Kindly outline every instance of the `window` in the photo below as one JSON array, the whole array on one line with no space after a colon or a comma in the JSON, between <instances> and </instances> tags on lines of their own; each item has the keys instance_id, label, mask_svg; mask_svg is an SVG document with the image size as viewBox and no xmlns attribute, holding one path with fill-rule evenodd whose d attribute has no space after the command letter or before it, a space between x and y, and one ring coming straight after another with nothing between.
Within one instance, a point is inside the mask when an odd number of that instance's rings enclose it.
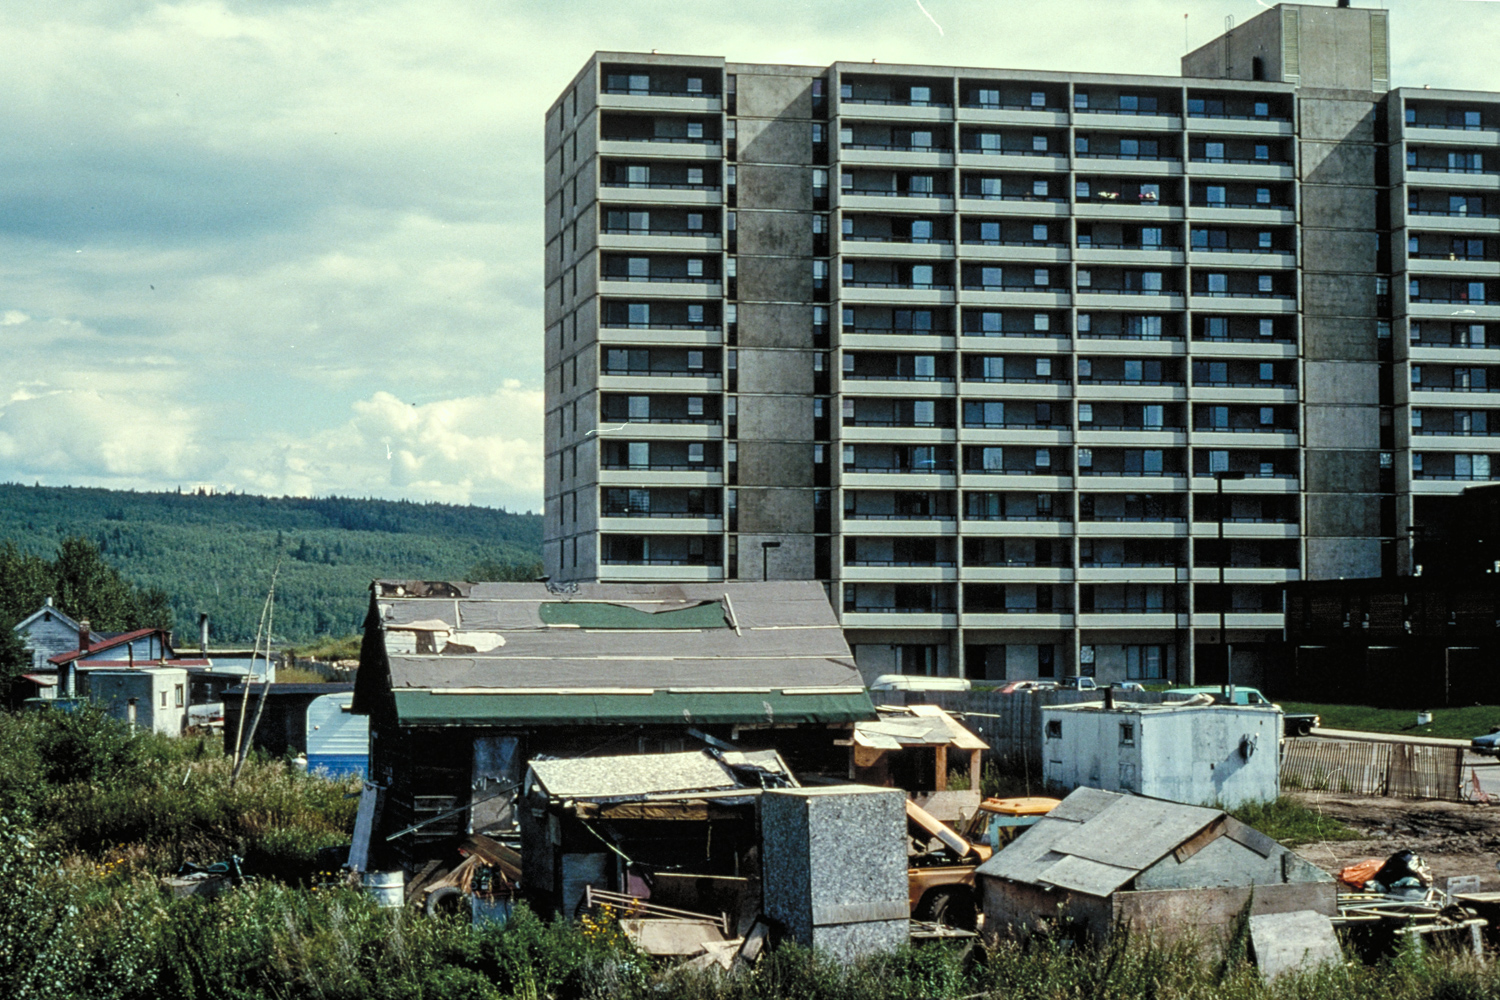
<instances>
[{"instance_id":1,"label":"window","mask_svg":"<svg viewBox=\"0 0 1500 1000\"><path fill-rule=\"evenodd\" d=\"M1209 453L1209 469L1210 473L1221 472L1228 471L1228 454L1227 450L1211 450Z\"/></svg>"},{"instance_id":2,"label":"window","mask_svg":"<svg viewBox=\"0 0 1500 1000\"><path fill-rule=\"evenodd\" d=\"M1092 468L1092 448L1080 448L1077 450L1078 464L1080 468Z\"/></svg>"},{"instance_id":3,"label":"window","mask_svg":"<svg viewBox=\"0 0 1500 1000\"><path fill-rule=\"evenodd\" d=\"M689 277L702 277L704 272L703 269L703 259L691 258L686 261L686 272Z\"/></svg>"},{"instance_id":4,"label":"window","mask_svg":"<svg viewBox=\"0 0 1500 1000\"><path fill-rule=\"evenodd\" d=\"M688 77L686 83L686 91L691 94L701 94L703 90L703 81L701 77Z\"/></svg>"},{"instance_id":5,"label":"window","mask_svg":"<svg viewBox=\"0 0 1500 1000\"><path fill-rule=\"evenodd\" d=\"M701 442L689 442L687 450L687 459L690 464L700 464L704 462L704 444Z\"/></svg>"},{"instance_id":6,"label":"window","mask_svg":"<svg viewBox=\"0 0 1500 1000\"><path fill-rule=\"evenodd\" d=\"M1268 145L1262 144L1256 144L1254 147L1254 159L1258 161L1269 161L1269 149Z\"/></svg>"},{"instance_id":7,"label":"window","mask_svg":"<svg viewBox=\"0 0 1500 1000\"><path fill-rule=\"evenodd\" d=\"M628 323L631 327L644 326L650 324L650 305L646 303L629 303L627 311L628 317Z\"/></svg>"},{"instance_id":8,"label":"window","mask_svg":"<svg viewBox=\"0 0 1500 1000\"><path fill-rule=\"evenodd\" d=\"M1221 142L1206 142L1204 149L1205 160L1214 161L1222 161L1224 158L1224 144Z\"/></svg>"},{"instance_id":9,"label":"window","mask_svg":"<svg viewBox=\"0 0 1500 1000\"><path fill-rule=\"evenodd\" d=\"M649 420L650 412L650 400L648 396L629 396L627 402L628 421L634 421L639 420L643 421Z\"/></svg>"},{"instance_id":10,"label":"window","mask_svg":"<svg viewBox=\"0 0 1500 1000\"><path fill-rule=\"evenodd\" d=\"M1076 196L1079 200L1090 198L1090 185L1088 181L1078 181L1076 184Z\"/></svg>"},{"instance_id":11,"label":"window","mask_svg":"<svg viewBox=\"0 0 1500 1000\"><path fill-rule=\"evenodd\" d=\"M650 273L650 262L649 258L629 258L627 264L628 276L633 278L642 277L649 277Z\"/></svg>"},{"instance_id":12,"label":"window","mask_svg":"<svg viewBox=\"0 0 1500 1000\"><path fill-rule=\"evenodd\" d=\"M1273 245L1272 233L1267 231L1262 231L1258 233L1258 247L1262 249L1271 249Z\"/></svg>"},{"instance_id":13,"label":"window","mask_svg":"<svg viewBox=\"0 0 1500 1000\"><path fill-rule=\"evenodd\" d=\"M910 103L917 105L924 105L931 102L931 90L930 86L916 85L910 88Z\"/></svg>"},{"instance_id":14,"label":"window","mask_svg":"<svg viewBox=\"0 0 1500 1000\"><path fill-rule=\"evenodd\" d=\"M703 325L705 316L704 307L702 304L688 304L687 309L687 322L692 325Z\"/></svg>"},{"instance_id":15,"label":"window","mask_svg":"<svg viewBox=\"0 0 1500 1000\"><path fill-rule=\"evenodd\" d=\"M1210 206L1216 206L1223 207L1226 203L1226 188L1221 185L1209 185L1206 189L1206 203Z\"/></svg>"},{"instance_id":16,"label":"window","mask_svg":"<svg viewBox=\"0 0 1500 1000\"><path fill-rule=\"evenodd\" d=\"M702 186L704 183L704 170L700 167L689 167L687 171L687 183L692 186Z\"/></svg>"},{"instance_id":17,"label":"window","mask_svg":"<svg viewBox=\"0 0 1500 1000\"><path fill-rule=\"evenodd\" d=\"M1269 293L1273 291L1272 276L1268 274L1258 275L1257 282L1257 287L1259 292L1264 293Z\"/></svg>"},{"instance_id":18,"label":"window","mask_svg":"<svg viewBox=\"0 0 1500 1000\"><path fill-rule=\"evenodd\" d=\"M1033 285L1044 288L1050 286L1050 272L1046 269L1035 269L1033 275Z\"/></svg>"},{"instance_id":19,"label":"window","mask_svg":"<svg viewBox=\"0 0 1500 1000\"><path fill-rule=\"evenodd\" d=\"M1052 359L1048 357L1038 357L1035 362L1035 372L1037 377L1041 378L1050 377L1052 373Z\"/></svg>"},{"instance_id":20,"label":"window","mask_svg":"<svg viewBox=\"0 0 1500 1000\"><path fill-rule=\"evenodd\" d=\"M1032 238L1034 242L1045 243L1048 239L1048 227L1044 224L1035 224L1032 228Z\"/></svg>"},{"instance_id":21,"label":"window","mask_svg":"<svg viewBox=\"0 0 1500 1000\"><path fill-rule=\"evenodd\" d=\"M1223 273L1211 273L1206 276L1206 289L1209 295L1221 295L1227 293L1227 275Z\"/></svg>"},{"instance_id":22,"label":"window","mask_svg":"<svg viewBox=\"0 0 1500 1000\"><path fill-rule=\"evenodd\" d=\"M1048 180L1034 180L1032 186L1032 192L1034 197L1045 198L1049 197L1050 186ZM994 180L996 187L995 193L999 194L999 178L985 180L987 181Z\"/></svg>"},{"instance_id":23,"label":"window","mask_svg":"<svg viewBox=\"0 0 1500 1000\"><path fill-rule=\"evenodd\" d=\"M1268 362L1263 362L1259 364L1258 376L1260 381L1275 381L1275 376L1274 363Z\"/></svg>"},{"instance_id":24,"label":"window","mask_svg":"<svg viewBox=\"0 0 1500 1000\"><path fill-rule=\"evenodd\" d=\"M1271 407L1261 407L1259 410L1259 421L1261 425L1269 427L1274 425L1275 421L1275 410Z\"/></svg>"},{"instance_id":25,"label":"window","mask_svg":"<svg viewBox=\"0 0 1500 1000\"><path fill-rule=\"evenodd\" d=\"M1133 723L1119 723L1119 744L1122 746L1135 746L1135 727Z\"/></svg>"},{"instance_id":26,"label":"window","mask_svg":"<svg viewBox=\"0 0 1500 1000\"><path fill-rule=\"evenodd\" d=\"M1046 152L1048 149L1048 138L1044 135L1033 135L1031 146L1033 152Z\"/></svg>"},{"instance_id":27,"label":"window","mask_svg":"<svg viewBox=\"0 0 1500 1000\"><path fill-rule=\"evenodd\" d=\"M184 707L184 685L177 683L174 687L174 699L175 707L180 708Z\"/></svg>"},{"instance_id":28,"label":"window","mask_svg":"<svg viewBox=\"0 0 1500 1000\"><path fill-rule=\"evenodd\" d=\"M701 139L704 135L704 128L702 122L691 121L687 123L686 136L691 139Z\"/></svg>"},{"instance_id":29,"label":"window","mask_svg":"<svg viewBox=\"0 0 1500 1000\"><path fill-rule=\"evenodd\" d=\"M686 227L690 232L704 229L704 215L701 213L693 213L689 212L686 217Z\"/></svg>"},{"instance_id":30,"label":"window","mask_svg":"<svg viewBox=\"0 0 1500 1000\"><path fill-rule=\"evenodd\" d=\"M1048 468L1051 464L1051 458L1050 449L1042 448L1035 451L1034 464L1038 468Z\"/></svg>"},{"instance_id":31,"label":"window","mask_svg":"<svg viewBox=\"0 0 1500 1000\"><path fill-rule=\"evenodd\" d=\"M1088 403L1080 403L1078 406L1078 423L1091 423L1093 420L1093 413L1092 404ZM1082 455L1080 452L1080 464L1083 464Z\"/></svg>"},{"instance_id":32,"label":"window","mask_svg":"<svg viewBox=\"0 0 1500 1000\"><path fill-rule=\"evenodd\" d=\"M694 370L701 370L704 365L704 352L700 350L689 350L687 353L687 368Z\"/></svg>"},{"instance_id":33,"label":"window","mask_svg":"<svg viewBox=\"0 0 1500 1000\"><path fill-rule=\"evenodd\" d=\"M1274 320L1270 318L1260 318L1258 322L1258 330L1259 336L1266 337L1272 337L1274 334Z\"/></svg>"},{"instance_id":34,"label":"window","mask_svg":"<svg viewBox=\"0 0 1500 1000\"><path fill-rule=\"evenodd\" d=\"M926 242L932 240L934 229L932 220L922 220L920 219L911 221L911 237L914 242Z\"/></svg>"},{"instance_id":35,"label":"window","mask_svg":"<svg viewBox=\"0 0 1500 1000\"><path fill-rule=\"evenodd\" d=\"M1090 140L1088 136L1077 136L1075 139L1075 152L1080 155L1084 155L1088 153L1090 148Z\"/></svg>"},{"instance_id":36,"label":"window","mask_svg":"<svg viewBox=\"0 0 1500 1000\"><path fill-rule=\"evenodd\" d=\"M1046 94L1042 92L1032 92L1030 95L1030 106L1034 108L1045 108L1046 104Z\"/></svg>"},{"instance_id":37,"label":"window","mask_svg":"<svg viewBox=\"0 0 1500 1000\"><path fill-rule=\"evenodd\" d=\"M1033 319L1033 330L1039 332L1045 332L1050 330L1050 318L1048 314L1044 313L1035 313Z\"/></svg>"},{"instance_id":38,"label":"window","mask_svg":"<svg viewBox=\"0 0 1500 1000\"><path fill-rule=\"evenodd\" d=\"M1090 333L1092 328L1091 324L1092 318L1091 314L1085 313L1080 313L1077 318L1077 328L1080 333Z\"/></svg>"},{"instance_id":39,"label":"window","mask_svg":"<svg viewBox=\"0 0 1500 1000\"><path fill-rule=\"evenodd\" d=\"M1253 115L1256 117L1269 117L1269 106L1268 102L1255 102L1253 108Z\"/></svg>"},{"instance_id":40,"label":"window","mask_svg":"<svg viewBox=\"0 0 1500 1000\"><path fill-rule=\"evenodd\" d=\"M1000 104L1000 91L997 89L980 89L974 92L974 103L982 107L998 107Z\"/></svg>"},{"instance_id":41,"label":"window","mask_svg":"<svg viewBox=\"0 0 1500 1000\"><path fill-rule=\"evenodd\" d=\"M1074 106L1076 109L1085 110L1089 108L1089 96L1087 92L1079 91L1074 94Z\"/></svg>"},{"instance_id":42,"label":"window","mask_svg":"<svg viewBox=\"0 0 1500 1000\"><path fill-rule=\"evenodd\" d=\"M1165 647L1160 645L1130 645L1125 647L1127 678L1134 680L1154 680L1163 678L1163 668L1165 661Z\"/></svg>"},{"instance_id":43,"label":"window","mask_svg":"<svg viewBox=\"0 0 1500 1000\"><path fill-rule=\"evenodd\" d=\"M1091 288L1091 270L1081 269L1077 271L1077 288Z\"/></svg>"},{"instance_id":44,"label":"window","mask_svg":"<svg viewBox=\"0 0 1500 1000\"><path fill-rule=\"evenodd\" d=\"M1046 722L1046 739L1062 739L1062 720L1053 719Z\"/></svg>"},{"instance_id":45,"label":"window","mask_svg":"<svg viewBox=\"0 0 1500 1000\"><path fill-rule=\"evenodd\" d=\"M1257 204L1271 204L1271 193L1269 188L1257 188L1255 200Z\"/></svg>"},{"instance_id":46,"label":"window","mask_svg":"<svg viewBox=\"0 0 1500 1000\"><path fill-rule=\"evenodd\" d=\"M704 415L704 401L703 397L691 396L687 398L687 415L696 417Z\"/></svg>"}]
</instances>

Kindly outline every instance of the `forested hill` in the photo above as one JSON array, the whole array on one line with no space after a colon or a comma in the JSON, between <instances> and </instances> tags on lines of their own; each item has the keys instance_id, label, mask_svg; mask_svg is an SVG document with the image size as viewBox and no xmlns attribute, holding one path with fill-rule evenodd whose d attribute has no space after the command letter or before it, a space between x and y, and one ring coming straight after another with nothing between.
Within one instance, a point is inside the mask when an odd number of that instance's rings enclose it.
<instances>
[{"instance_id":1,"label":"forested hill","mask_svg":"<svg viewBox=\"0 0 1500 1000\"><path fill-rule=\"evenodd\" d=\"M162 588L171 600L179 642L195 640L198 613L209 613L214 643L247 643L253 639L272 570L281 558L274 618L276 637L295 642L319 635L344 635L358 630L367 603L369 581L379 577L443 579L529 579L540 571L541 517L481 507L340 498L276 498L240 494L140 493L88 488L58 488L0 484L0 542L51 559L62 539L79 535L97 544L106 560L137 586Z\"/></svg>"}]
</instances>

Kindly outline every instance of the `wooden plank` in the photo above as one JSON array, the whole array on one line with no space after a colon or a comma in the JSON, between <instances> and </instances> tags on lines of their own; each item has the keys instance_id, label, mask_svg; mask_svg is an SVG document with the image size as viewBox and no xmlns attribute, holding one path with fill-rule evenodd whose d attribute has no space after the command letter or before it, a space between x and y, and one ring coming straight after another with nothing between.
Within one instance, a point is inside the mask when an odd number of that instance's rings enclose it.
<instances>
[{"instance_id":1,"label":"wooden plank","mask_svg":"<svg viewBox=\"0 0 1500 1000\"><path fill-rule=\"evenodd\" d=\"M1270 979L1287 972L1309 972L1326 965L1339 965L1344 958L1329 916L1309 910L1299 910L1285 913L1254 914L1250 918L1250 935L1256 963L1264 977Z\"/></svg>"}]
</instances>

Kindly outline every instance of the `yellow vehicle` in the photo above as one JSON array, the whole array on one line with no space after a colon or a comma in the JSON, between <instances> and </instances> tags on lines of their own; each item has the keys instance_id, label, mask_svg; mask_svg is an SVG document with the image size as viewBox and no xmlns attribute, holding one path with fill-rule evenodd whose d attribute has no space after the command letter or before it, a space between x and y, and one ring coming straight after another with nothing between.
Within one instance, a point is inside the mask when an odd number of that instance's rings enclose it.
<instances>
[{"instance_id":1,"label":"yellow vehicle","mask_svg":"<svg viewBox=\"0 0 1500 1000\"><path fill-rule=\"evenodd\" d=\"M1000 849L1013 840L1025 829L1034 824L1060 804L1060 800L1048 797L1033 796L1008 798L988 798L982 801L978 809L965 825L962 833L965 838L994 849Z\"/></svg>"}]
</instances>

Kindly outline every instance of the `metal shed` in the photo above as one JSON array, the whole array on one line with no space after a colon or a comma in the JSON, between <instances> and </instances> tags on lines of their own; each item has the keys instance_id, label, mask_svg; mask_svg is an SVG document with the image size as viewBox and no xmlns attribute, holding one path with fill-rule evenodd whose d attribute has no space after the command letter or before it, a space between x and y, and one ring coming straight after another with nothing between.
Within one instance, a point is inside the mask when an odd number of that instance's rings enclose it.
<instances>
[{"instance_id":1,"label":"metal shed","mask_svg":"<svg viewBox=\"0 0 1500 1000\"><path fill-rule=\"evenodd\" d=\"M1332 916L1336 914L1336 884L1331 877L1273 840L1219 810L1080 787L1031 828L977 869L988 936L1024 935L1045 924L1066 920L1079 932L1101 942L1120 929L1168 940L1192 936L1212 948L1249 904L1251 915L1306 911Z\"/></svg>"}]
</instances>

